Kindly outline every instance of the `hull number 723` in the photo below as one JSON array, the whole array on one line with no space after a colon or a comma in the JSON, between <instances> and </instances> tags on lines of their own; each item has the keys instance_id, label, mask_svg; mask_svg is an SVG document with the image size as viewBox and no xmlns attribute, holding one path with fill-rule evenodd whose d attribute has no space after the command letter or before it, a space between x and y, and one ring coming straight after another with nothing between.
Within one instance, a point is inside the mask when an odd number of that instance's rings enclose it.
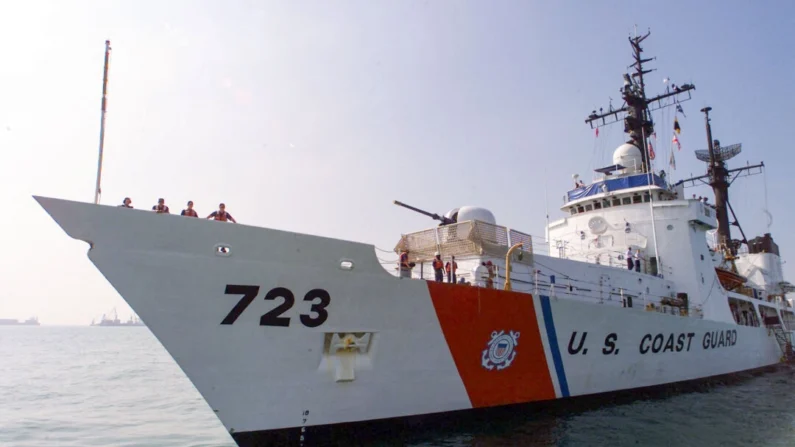
<instances>
[{"instance_id":1,"label":"hull number 723","mask_svg":"<svg viewBox=\"0 0 795 447\"><path fill-rule=\"evenodd\" d=\"M264 299L269 300L283 299L282 303L260 317L260 326L267 326L290 327L291 317L281 316L295 304L295 296L291 290L283 287L277 287L270 290L265 294ZM327 306L330 302L330 295L325 289L312 289L304 296L303 301L312 302L309 314L299 314L300 323L309 328L314 328L323 324L328 318ZM259 294L260 286L252 285L227 285L225 291L226 295L244 295L220 323L223 325L232 325L243 312Z\"/></svg>"}]
</instances>

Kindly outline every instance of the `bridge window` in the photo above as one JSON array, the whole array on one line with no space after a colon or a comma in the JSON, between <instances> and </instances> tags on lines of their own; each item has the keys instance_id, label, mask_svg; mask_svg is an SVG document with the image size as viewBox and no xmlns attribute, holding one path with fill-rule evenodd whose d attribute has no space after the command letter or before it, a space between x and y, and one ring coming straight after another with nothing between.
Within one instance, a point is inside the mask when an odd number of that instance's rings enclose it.
<instances>
[{"instance_id":1,"label":"bridge window","mask_svg":"<svg viewBox=\"0 0 795 447\"><path fill-rule=\"evenodd\" d=\"M621 201L620 198L614 198L612 202L612 205L615 206L619 206L621 205Z\"/></svg>"},{"instance_id":2,"label":"bridge window","mask_svg":"<svg viewBox=\"0 0 795 447\"><path fill-rule=\"evenodd\" d=\"M593 206L595 210L596 209L600 209L602 208L602 204L598 202L595 202Z\"/></svg>"},{"instance_id":3,"label":"bridge window","mask_svg":"<svg viewBox=\"0 0 795 447\"><path fill-rule=\"evenodd\" d=\"M632 203L632 199L629 197L624 197L622 200L622 204L624 205L628 205Z\"/></svg>"},{"instance_id":4,"label":"bridge window","mask_svg":"<svg viewBox=\"0 0 795 447\"><path fill-rule=\"evenodd\" d=\"M632 202L635 203L641 203L641 197L638 195L634 195L632 198Z\"/></svg>"},{"instance_id":5,"label":"bridge window","mask_svg":"<svg viewBox=\"0 0 795 447\"><path fill-rule=\"evenodd\" d=\"M607 208L611 206L609 200L605 199L604 201L603 199L602 206L603 208Z\"/></svg>"},{"instance_id":6,"label":"bridge window","mask_svg":"<svg viewBox=\"0 0 795 447\"><path fill-rule=\"evenodd\" d=\"M593 208L592 205L589 204L585 206L585 211L592 211Z\"/></svg>"}]
</instances>

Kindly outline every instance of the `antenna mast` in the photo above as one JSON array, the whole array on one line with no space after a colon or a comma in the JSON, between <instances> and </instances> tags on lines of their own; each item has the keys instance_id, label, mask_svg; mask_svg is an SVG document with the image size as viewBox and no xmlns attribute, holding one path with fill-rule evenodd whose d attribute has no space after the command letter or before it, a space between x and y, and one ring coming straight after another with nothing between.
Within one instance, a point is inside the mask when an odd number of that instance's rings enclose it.
<instances>
[{"instance_id":1,"label":"antenna mast","mask_svg":"<svg viewBox=\"0 0 795 447\"><path fill-rule=\"evenodd\" d=\"M634 63L627 68L635 68L631 76L627 73L623 74L624 84L620 91L625 102L620 109L613 109L611 105L606 113L601 107L598 114L594 109L585 121L592 129L602 127L617 122L623 117L625 133L630 134L627 143L634 145L640 150L643 164L641 172L650 172L649 168L646 139L654 133L653 122L651 118L651 112L680 102L684 102L691 99L690 90L694 90L695 86L691 84L668 87L664 93L651 98L646 98L644 75L654 71L650 69L644 69L644 64L655 59L653 58L642 59L643 48L639 45L650 35L650 31L642 36L629 37L629 41L633 51ZM661 101L670 97L676 97L673 102ZM687 93L687 98L679 99L679 94Z\"/></svg>"},{"instance_id":2,"label":"antenna mast","mask_svg":"<svg viewBox=\"0 0 795 447\"><path fill-rule=\"evenodd\" d=\"M696 158L708 164L707 174L680 181L680 185L689 182L691 186L696 186L696 180L712 187L715 197L716 218L718 222L717 239L718 246L728 249L732 256L736 255L739 247L742 243L748 244L747 239L729 202L728 189L735 179L743 174L750 175L760 173L765 163L727 170L725 162L739 154L742 149L742 144L735 144L722 148L718 139L713 141L709 113L712 107L706 107L700 110L705 114L705 123L708 142L708 150L695 150ZM742 236L742 240L731 240L730 224L737 226ZM734 222L729 221L729 212L731 212ZM755 169L760 171L751 172Z\"/></svg>"},{"instance_id":3,"label":"antenna mast","mask_svg":"<svg viewBox=\"0 0 795 447\"><path fill-rule=\"evenodd\" d=\"M101 173L103 157L105 120L107 97L107 90L108 70L110 50L110 41L106 39L105 46L104 70L103 79L103 86L101 106L101 115L100 136L98 162L94 204L98 204L101 193L100 182L101 184Z\"/></svg>"}]
</instances>

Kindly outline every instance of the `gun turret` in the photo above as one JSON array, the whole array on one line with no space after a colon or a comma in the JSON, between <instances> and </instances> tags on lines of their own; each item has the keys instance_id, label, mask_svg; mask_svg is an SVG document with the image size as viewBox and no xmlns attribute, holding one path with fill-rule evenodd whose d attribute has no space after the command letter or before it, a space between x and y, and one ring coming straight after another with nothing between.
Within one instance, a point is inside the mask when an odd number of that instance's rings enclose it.
<instances>
[{"instance_id":1,"label":"gun turret","mask_svg":"<svg viewBox=\"0 0 795 447\"><path fill-rule=\"evenodd\" d=\"M411 210L429 217L442 223L439 225L448 225L456 223L456 219L451 219L447 217L425 211L411 206L395 200L393 202L394 204Z\"/></svg>"}]
</instances>

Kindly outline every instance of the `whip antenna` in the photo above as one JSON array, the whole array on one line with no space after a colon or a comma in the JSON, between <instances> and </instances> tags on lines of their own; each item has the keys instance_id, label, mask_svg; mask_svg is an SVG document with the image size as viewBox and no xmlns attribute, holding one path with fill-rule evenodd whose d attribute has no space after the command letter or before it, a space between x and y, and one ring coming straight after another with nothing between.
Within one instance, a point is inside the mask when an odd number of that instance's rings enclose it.
<instances>
[{"instance_id":1,"label":"whip antenna","mask_svg":"<svg viewBox=\"0 0 795 447\"><path fill-rule=\"evenodd\" d=\"M107 87L108 73L109 57L111 48L109 40L106 40L105 45L104 71L103 80L103 86L101 106L101 115L100 136L98 162L94 204L98 204L101 193L100 183L101 181L101 173L103 157L104 141L104 135L105 119L107 99Z\"/></svg>"}]
</instances>

